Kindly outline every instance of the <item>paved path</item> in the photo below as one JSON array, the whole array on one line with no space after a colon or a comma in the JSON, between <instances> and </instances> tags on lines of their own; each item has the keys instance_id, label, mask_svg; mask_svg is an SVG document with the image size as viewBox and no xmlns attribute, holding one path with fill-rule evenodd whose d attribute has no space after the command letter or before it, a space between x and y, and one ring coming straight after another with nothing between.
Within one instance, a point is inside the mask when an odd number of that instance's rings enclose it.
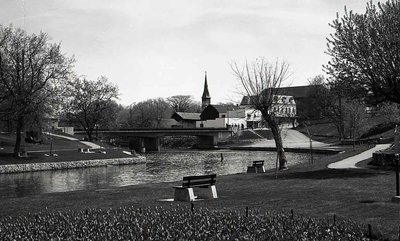
<instances>
[{"instance_id":1,"label":"paved path","mask_svg":"<svg viewBox=\"0 0 400 241\"><path fill-rule=\"evenodd\" d=\"M76 138L66 136L62 135L59 135L47 132L42 132L45 134L57 137L62 138L73 141L78 141L78 139Z\"/></svg>"},{"instance_id":2,"label":"paved path","mask_svg":"<svg viewBox=\"0 0 400 241\"><path fill-rule=\"evenodd\" d=\"M341 169L356 168L360 168L356 166L357 163L372 157L372 153L376 152L377 151L387 149L392 144L379 144L372 148L359 154L342 160L328 165L328 168L335 169Z\"/></svg>"},{"instance_id":3,"label":"paved path","mask_svg":"<svg viewBox=\"0 0 400 241\"><path fill-rule=\"evenodd\" d=\"M86 145L90 147L92 149L98 149L102 148L102 147L94 143L86 141L80 141L81 143Z\"/></svg>"},{"instance_id":4,"label":"paved path","mask_svg":"<svg viewBox=\"0 0 400 241\"><path fill-rule=\"evenodd\" d=\"M282 131L282 135L283 143L284 147L295 148L306 148L306 149L310 148L310 141L308 137L300 132L296 130L290 129L283 129ZM275 141L273 140L267 140L265 139L251 144L247 146L252 147L275 147ZM312 147L334 147L329 144L316 141L312 141Z\"/></svg>"},{"instance_id":5,"label":"paved path","mask_svg":"<svg viewBox=\"0 0 400 241\"><path fill-rule=\"evenodd\" d=\"M71 137L60 135L55 134L47 132L43 133L45 134L58 137L61 138L62 138L73 141L78 141L83 144L88 146L93 149L99 149L102 147L94 143L86 141L79 141L79 139Z\"/></svg>"}]
</instances>

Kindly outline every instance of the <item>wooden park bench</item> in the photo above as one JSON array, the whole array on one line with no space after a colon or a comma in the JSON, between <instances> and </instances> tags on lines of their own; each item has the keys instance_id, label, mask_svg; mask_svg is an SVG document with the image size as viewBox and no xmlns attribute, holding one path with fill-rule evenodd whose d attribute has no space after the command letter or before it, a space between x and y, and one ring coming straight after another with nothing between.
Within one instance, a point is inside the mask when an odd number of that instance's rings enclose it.
<instances>
[{"instance_id":1,"label":"wooden park bench","mask_svg":"<svg viewBox=\"0 0 400 241\"><path fill-rule=\"evenodd\" d=\"M25 140L26 143L39 144L43 144L43 140L38 139L34 138L31 136L30 137L26 137Z\"/></svg>"},{"instance_id":2,"label":"wooden park bench","mask_svg":"<svg viewBox=\"0 0 400 241\"><path fill-rule=\"evenodd\" d=\"M248 166L247 173L265 173L264 160L256 160L258 161L253 161L253 162L252 166Z\"/></svg>"},{"instance_id":3,"label":"wooden park bench","mask_svg":"<svg viewBox=\"0 0 400 241\"><path fill-rule=\"evenodd\" d=\"M90 148L78 148L78 152L83 153L95 153L91 151Z\"/></svg>"},{"instance_id":4,"label":"wooden park bench","mask_svg":"<svg viewBox=\"0 0 400 241\"><path fill-rule=\"evenodd\" d=\"M216 174L210 174L212 175L189 176L183 177L182 186L174 186L175 191L175 195L174 200L177 201L194 201L200 199L212 199L217 198L217 193L215 184L216 182ZM194 191L194 187L196 191L196 196Z\"/></svg>"}]
</instances>

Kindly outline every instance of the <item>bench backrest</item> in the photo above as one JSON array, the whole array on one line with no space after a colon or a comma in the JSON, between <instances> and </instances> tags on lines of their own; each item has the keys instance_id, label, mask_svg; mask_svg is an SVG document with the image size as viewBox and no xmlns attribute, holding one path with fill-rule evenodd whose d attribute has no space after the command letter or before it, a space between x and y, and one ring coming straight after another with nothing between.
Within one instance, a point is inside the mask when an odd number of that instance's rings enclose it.
<instances>
[{"instance_id":1,"label":"bench backrest","mask_svg":"<svg viewBox=\"0 0 400 241\"><path fill-rule=\"evenodd\" d=\"M264 164L264 160L261 160L257 161L253 161L253 166L263 166Z\"/></svg>"},{"instance_id":2,"label":"bench backrest","mask_svg":"<svg viewBox=\"0 0 400 241\"><path fill-rule=\"evenodd\" d=\"M216 174L212 174L208 175L192 176L189 176L183 177L183 181L182 186L184 187L203 186L208 186L215 185L216 181Z\"/></svg>"}]
</instances>

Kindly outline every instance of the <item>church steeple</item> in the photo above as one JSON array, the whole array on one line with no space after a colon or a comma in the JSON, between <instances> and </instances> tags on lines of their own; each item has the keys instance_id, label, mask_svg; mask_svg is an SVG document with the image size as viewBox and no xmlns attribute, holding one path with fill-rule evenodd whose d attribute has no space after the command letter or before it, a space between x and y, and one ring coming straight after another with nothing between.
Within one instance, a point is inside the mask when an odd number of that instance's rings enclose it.
<instances>
[{"instance_id":1,"label":"church steeple","mask_svg":"<svg viewBox=\"0 0 400 241\"><path fill-rule=\"evenodd\" d=\"M202 98L202 109L205 109L210 103L211 98L209 93L207 81L207 72L205 72L205 80L203 93Z\"/></svg>"}]
</instances>

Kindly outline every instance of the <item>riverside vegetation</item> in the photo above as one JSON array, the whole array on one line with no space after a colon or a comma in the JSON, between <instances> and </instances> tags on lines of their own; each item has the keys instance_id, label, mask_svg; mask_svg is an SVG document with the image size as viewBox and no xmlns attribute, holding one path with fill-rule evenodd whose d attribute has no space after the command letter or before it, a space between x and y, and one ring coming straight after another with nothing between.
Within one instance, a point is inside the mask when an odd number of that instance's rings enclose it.
<instances>
[{"instance_id":1,"label":"riverside vegetation","mask_svg":"<svg viewBox=\"0 0 400 241\"><path fill-rule=\"evenodd\" d=\"M168 207L140 208L129 207L109 209L89 209L77 212L73 211L46 213L38 213L32 215L6 218L0 221L0 240L6 240L279 240L370 240L365 228L354 222L348 220L318 219L301 216L290 213L289 214L251 210L224 209L214 210L177 205Z\"/></svg>"}]
</instances>

